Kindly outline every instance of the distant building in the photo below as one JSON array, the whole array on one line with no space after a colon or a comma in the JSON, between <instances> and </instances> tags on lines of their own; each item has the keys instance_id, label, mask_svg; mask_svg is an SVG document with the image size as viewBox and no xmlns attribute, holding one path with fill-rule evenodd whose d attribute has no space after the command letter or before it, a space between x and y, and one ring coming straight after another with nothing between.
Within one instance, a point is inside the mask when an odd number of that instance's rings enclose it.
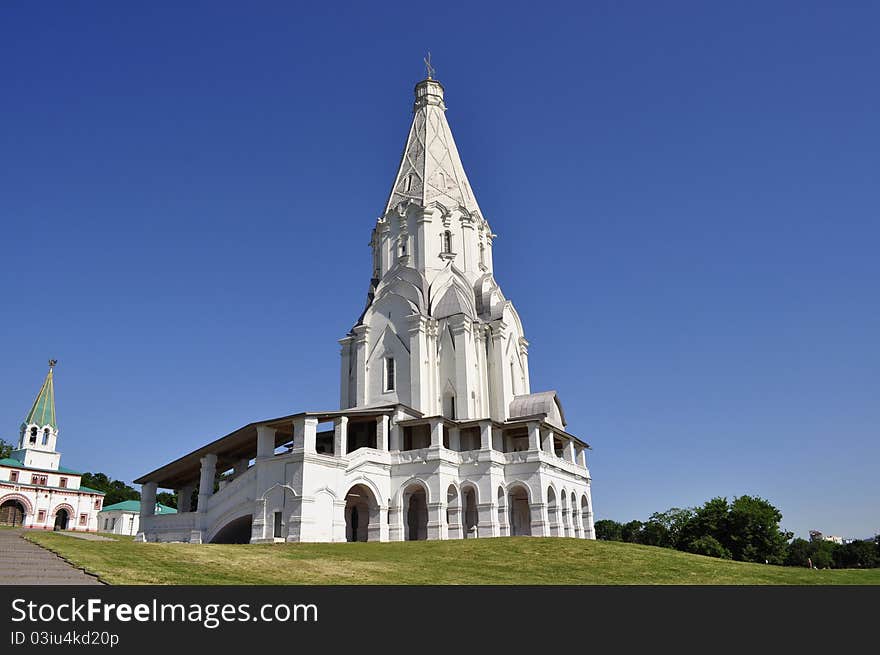
<instances>
[{"instance_id":1,"label":"distant building","mask_svg":"<svg viewBox=\"0 0 880 655\"><path fill-rule=\"evenodd\" d=\"M0 525L48 530L52 529L95 532L98 528L97 515L102 508L104 493L81 485L81 473L60 466L60 454L55 448L59 431L55 412L53 371L57 361L50 360L48 374L29 412L20 427L20 436L17 446L9 458L0 459Z\"/></svg>"},{"instance_id":2,"label":"distant building","mask_svg":"<svg viewBox=\"0 0 880 655\"><path fill-rule=\"evenodd\" d=\"M846 543L850 543L855 540L846 540L840 536L830 535L826 536L821 532L817 530L810 530L809 533L811 542L824 541L828 541L840 545Z\"/></svg>"},{"instance_id":3,"label":"distant building","mask_svg":"<svg viewBox=\"0 0 880 655\"><path fill-rule=\"evenodd\" d=\"M127 500L104 507L98 514L98 531L124 535L136 535L139 528L140 500ZM177 514L176 509L157 503L155 507L155 515L162 515Z\"/></svg>"}]
</instances>

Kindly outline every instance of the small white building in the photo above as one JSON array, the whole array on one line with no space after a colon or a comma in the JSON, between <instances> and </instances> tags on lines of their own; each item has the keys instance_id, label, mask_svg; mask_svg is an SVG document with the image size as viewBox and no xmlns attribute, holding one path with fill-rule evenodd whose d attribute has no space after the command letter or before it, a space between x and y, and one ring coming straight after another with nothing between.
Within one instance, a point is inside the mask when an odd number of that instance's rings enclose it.
<instances>
[{"instance_id":1,"label":"small white building","mask_svg":"<svg viewBox=\"0 0 880 655\"><path fill-rule=\"evenodd\" d=\"M350 332L341 339L340 410L301 413L253 422L135 480L142 488L140 539L151 541L234 542L307 541L315 542L444 539L522 535L594 538L590 476L586 459L587 443L568 430L562 405L555 391L534 392L530 387L528 345L522 322L512 302L504 296L493 272L494 234L474 196L446 119L443 86L430 76L416 85L412 121L392 189L371 234L372 270L366 306ZM155 515L157 488L175 489L179 495L177 515ZM199 490L195 508L190 501L195 489Z\"/></svg>"},{"instance_id":2,"label":"small white building","mask_svg":"<svg viewBox=\"0 0 880 655\"><path fill-rule=\"evenodd\" d=\"M128 500L106 506L98 513L98 531L109 533L135 536L139 530L140 500ZM178 510L156 502L155 511L156 515L176 514Z\"/></svg>"},{"instance_id":3,"label":"small white building","mask_svg":"<svg viewBox=\"0 0 880 655\"><path fill-rule=\"evenodd\" d=\"M47 530L97 531L97 515L102 507L104 493L81 485L81 473L60 466L60 453L55 450L59 432L55 412L53 371L57 361L50 360L48 374L26 418L20 427L20 435L17 446L9 458L0 459L0 525Z\"/></svg>"}]
</instances>

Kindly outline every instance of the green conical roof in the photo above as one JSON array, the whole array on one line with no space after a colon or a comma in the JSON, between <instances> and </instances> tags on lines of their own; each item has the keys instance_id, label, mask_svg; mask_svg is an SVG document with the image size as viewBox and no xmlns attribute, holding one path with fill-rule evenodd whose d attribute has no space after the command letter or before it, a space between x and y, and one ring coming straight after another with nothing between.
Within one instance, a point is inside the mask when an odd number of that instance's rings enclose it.
<instances>
[{"instance_id":1,"label":"green conical roof","mask_svg":"<svg viewBox=\"0 0 880 655\"><path fill-rule=\"evenodd\" d=\"M48 425L57 429L54 393L53 370L57 360L50 360L49 364L50 366L47 376L24 422L25 425L34 424L42 427Z\"/></svg>"}]
</instances>

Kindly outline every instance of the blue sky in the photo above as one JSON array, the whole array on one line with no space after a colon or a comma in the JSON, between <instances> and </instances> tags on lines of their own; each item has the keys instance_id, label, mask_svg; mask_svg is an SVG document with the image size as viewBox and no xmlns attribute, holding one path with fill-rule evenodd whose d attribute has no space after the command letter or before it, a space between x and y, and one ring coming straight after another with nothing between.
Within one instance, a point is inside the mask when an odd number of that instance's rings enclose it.
<instances>
[{"instance_id":1,"label":"blue sky","mask_svg":"<svg viewBox=\"0 0 880 655\"><path fill-rule=\"evenodd\" d=\"M716 495L760 494L782 509L786 529L865 537L880 531L880 347L879 85L880 11L876 3L650 2L532 3L331 3L305 8L292 3L20 3L0 7L0 436L12 439L42 380L49 356L60 359L55 382L64 465L130 480L247 422L307 409L335 408L338 401L338 343L363 309L370 271L369 234L390 188L409 125L412 86L423 76L422 58L429 49L447 93L447 114L472 185L495 232L495 275L522 315L530 349L532 389L558 389L572 430L594 445L589 457L597 518L641 519L672 506L694 506Z\"/></svg>"}]
</instances>

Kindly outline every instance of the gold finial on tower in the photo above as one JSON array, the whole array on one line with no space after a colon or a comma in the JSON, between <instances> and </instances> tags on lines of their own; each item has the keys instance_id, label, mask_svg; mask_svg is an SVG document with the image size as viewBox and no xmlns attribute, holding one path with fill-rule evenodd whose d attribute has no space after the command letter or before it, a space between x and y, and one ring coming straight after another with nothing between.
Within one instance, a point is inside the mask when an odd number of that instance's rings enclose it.
<instances>
[{"instance_id":1,"label":"gold finial on tower","mask_svg":"<svg viewBox=\"0 0 880 655\"><path fill-rule=\"evenodd\" d=\"M425 64L427 79L433 79L434 74L435 70L431 63L431 54L429 50L426 57L423 60Z\"/></svg>"},{"instance_id":2,"label":"gold finial on tower","mask_svg":"<svg viewBox=\"0 0 880 655\"><path fill-rule=\"evenodd\" d=\"M57 364L57 360L55 359L50 359L49 361L49 365L50 369L55 367Z\"/></svg>"}]
</instances>

